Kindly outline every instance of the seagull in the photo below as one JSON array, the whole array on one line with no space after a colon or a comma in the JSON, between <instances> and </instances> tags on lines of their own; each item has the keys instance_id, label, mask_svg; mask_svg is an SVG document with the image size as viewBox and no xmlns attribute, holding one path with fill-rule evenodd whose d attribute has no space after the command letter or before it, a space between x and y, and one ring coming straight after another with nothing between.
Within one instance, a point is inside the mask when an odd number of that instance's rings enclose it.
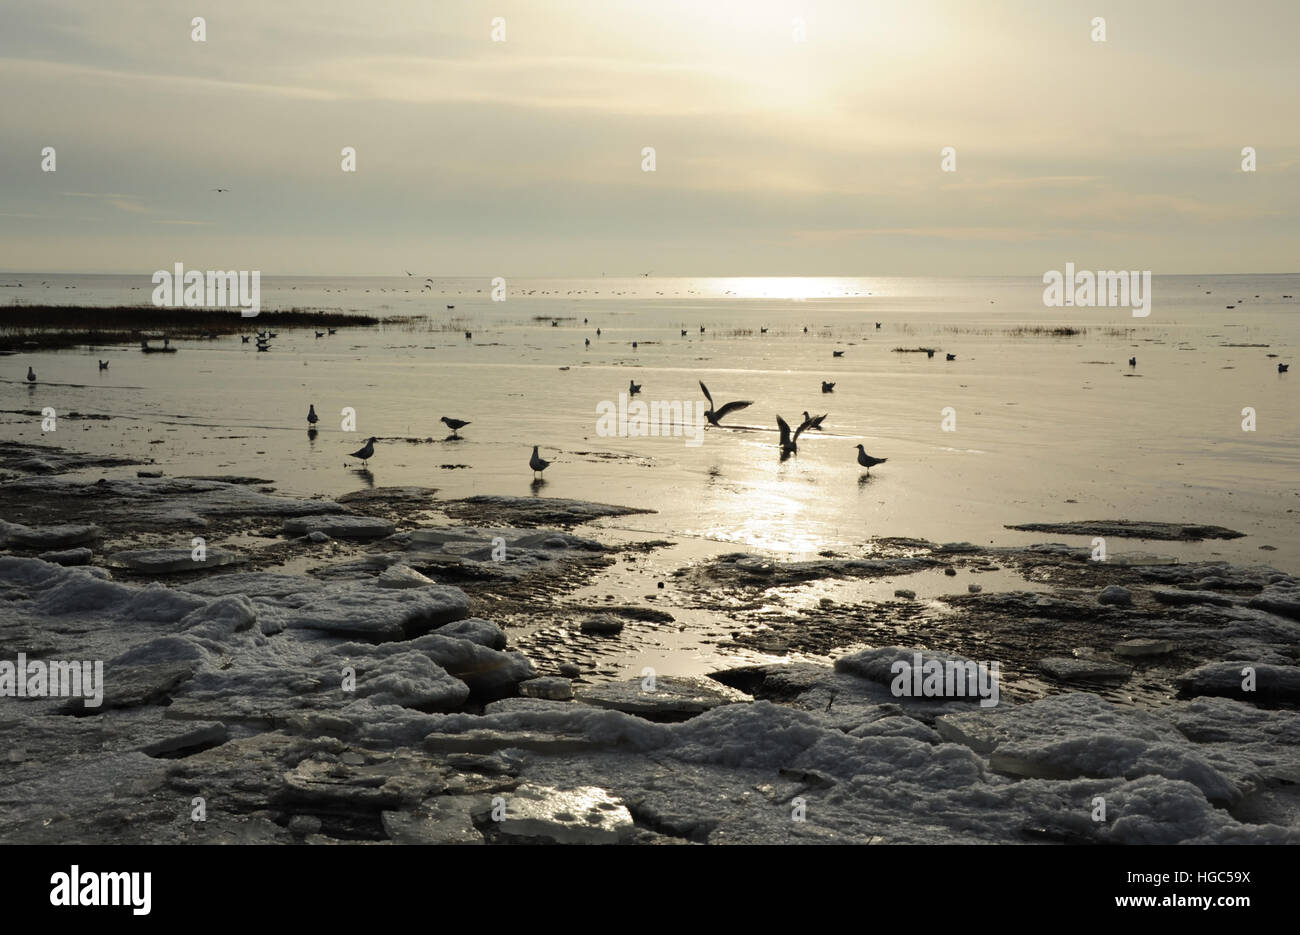
<instances>
[{"instance_id":1,"label":"seagull","mask_svg":"<svg viewBox=\"0 0 1300 935\"><path fill-rule=\"evenodd\" d=\"M444 417L439 420L452 430L452 434L455 435L458 433L459 429L472 423L471 422L453 418Z\"/></svg>"},{"instance_id":2,"label":"seagull","mask_svg":"<svg viewBox=\"0 0 1300 935\"><path fill-rule=\"evenodd\" d=\"M811 416L806 410L803 413L804 421L804 426L808 429L814 429L821 430L823 420L829 415L825 414L818 416Z\"/></svg>"},{"instance_id":3,"label":"seagull","mask_svg":"<svg viewBox=\"0 0 1300 935\"><path fill-rule=\"evenodd\" d=\"M1129 367L1136 367L1136 357L1130 357L1129 362Z\"/></svg>"},{"instance_id":4,"label":"seagull","mask_svg":"<svg viewBox=\"0 0 1300 935\"><path fill-rule=\"evenodd\" d=\"M699 385L709 403L710 408L705 413L705 417L709 423L719 427L721 418L732 412L751 406L753 401L733 401L715 409L713 399L706 386L700 380Z\"/></svg>"},{"instance_id":5,"label":"seagull","mask_svg":"<svg viewBox=\"0 0 1300 935\"><path fill-rule=\"evenodd\" d=\"M637 384L631 380L629 382L629 395L632 396L637 395L641 390L642 386Z\"/></svg>"},{"instance_id":6,"label":"seagull","mask_svg":"<svg viewBox=\"0 0 1300 935\"><path fill-rule=\"evenodd\" d=\"M633 349L635 349L639 346L637 341L633 341L631 345Z\"/></svg>"},{"instance_id":7,"label":"seagull","mask_svg":"<svg viewBox=\"0 0 1300 935\"><path fill-rule=\"evenodd\" d=\"M336 328L328 328L326 332L330 335L334 335L338 332Z\"/></svg>"},{"instance_id":8,"label":"seagull","mask_svg":"<svg viewBox=\"0 0 1300 935\"><path fill-rule=\"evenodd\" d=\"M844 355L844 351L840 350L834 350L833 353L833 357L841 357Z\"/></svg>"},{"instance_id":9,"label":"seagull","mask_svg":"<svg viewBox=\"0 0 1300 935\"><path fill-rule=\"evenodd\" d=\"M836 383L832 382L822 381L822 393L829 393L833 392L834 387Z\"/></svg>"},{"instance_id":10,"label":"seagull","mask_svg":"<svg viewBox=\"0 0 1300 935\"><path fill-rule=\"evenodd\" d=\"M472 332L467 330L465 333L465 338L468 339L472 339Z\"/></svg>"},{"instance_id":11,"label":"seagull","mask_svg":"<svg viewBox=\"0 0 1300 935\"><path fill-rule=\"evenodd\" d=\"M760 333L765 334L769 331L767 327L760 327Z\"/></svg>"},{"instance_id":12,"label":"seagull","mask_svg":"<svg viewBox=\"0 0 1300 935\"><path fill-rule=\"evenodd\" d=\"M946 361L952 361L956 360L956 355L949 352L946 356Z\"/></svg>"},{"instance_id":13,"label":"seagull","mask_svg":"<svg viewBox=\"0 0 1300 935\"><path fill-rule=\"evenodd\" d=\"M219 193L226 193L230 191L229 189L225 188L215 188L211 190Z\"/></svg>"},{"instance_id":14,"label":"seagull","mask_svg":"<svg viewBox=\"0 0 1300 935\"><path fill-rule=\"evenodd\" d=\"M934 357L935 351L932 349L926 349L927 357L931 359Z\"/></svg>"},{"instance_id":15,"label":"seagull","mask_svg":"<svg viewBox=\"0 0 1300 935\"><path fill-rule=\"evenodd\" d=\"M532 453L528 464L535 474L539 474L545 470L550 464L550 462L541 458L539 454L538 446L534 445Z\"/></svg>"},{"instance_id":16,"label":"seagull","mask_svg":"<svg viewBox=\"0 0 1300 935\"><path fill-rule=\"evenodd\" d=\"M808 333L808 329L807 326L804 326L803 329L803 333L807 334Z\"/></svg>"},{"instance_id":17,"label":"seagull","mask_svg":"<svg viewBox=\"0 0 1300 935\"><path fill-rule=\"evenodd\" d=\"M551 323L552 328L553 327L557 327L559 326L559 322L557 320L553 320Z\"/></svg>"},{"instance_id":18,"label":"seagull","mask_svg":"<svg viewBox=\"0 0 1300 935\"><path fill-rule=\"evenodd\" d=\"M705 333L705 326L700 326L699 331L701 334Z\"/></svg>"},{"instance_id":19,"label":"seagull","mask_svg":"<svg viewBox=\"0 0 1300 935\"><path fill-rule=\"evenodd\" d=\"M27 377L28 382L36 382L36 376L31 366L29 366Z\"/></svg>"},{"instance_id":20,"label":"seagull","mask_svg":"<svg viewBox=\"0 0 1300 935\"><path fill-rule=\"evenodd\" d=\"M872 467L886 462L888 459L879 459L867 455L862 444L856 446L858 452L857 456L857 460L860 465L868 470Z\"/></svg>"},{"instance_id":21,"label":"seagull","mask_svg":"<svg viewBox=\"0 0 1300 935\"><path fill-rule=\"evenodd\" d=\"M362 460L363 466L374 453L374 444L378 439L375 437L370 437L364 447L355 452L349 454L349 457L353 457Z\"/></svg>"},{"instance_id":22,"label":"seagull","mask_svg":"<svg viewBox=\"0 0 1300 935\"><path fill-rule=\"evenodd\" d=\"M590 339L585 337L584 342L585 340L585 345L583 346L589 347L590 345Z\"/></svg>"},{"instance_id":23,"label":"seagull","mask_svg":"<svg viewBox=\"0 0 1300 935\"><path fill-rule=\"evenodd\" d=\"M879 330L881 328L882 324L881 322L875 322L875 329Z\"/></svg>"},{"instance_id":24,"label":"seagull","mask_svg":"<svg viewBox=\"0 0 1300 935\"><path fill-rule=\"evenodd\" d=\"M1289 364L1285 363L1278 363L1277 367L1278 373L1286 373L1289 369Z\"/></svg>"},{"instance_id":25,"label":"seagull","mask_svg":"<svg viewBox=\"0 0 1300 935\"><path fill-rule=\"evenodd\" d=\"M687 334L687 330L685 329L681 329L680 332L681 336L686 336Z\"/></svg>"},{"instance_id":26,"label":"seagull","mask_svg":"<svg viewBox=\"0 0 1300 935\"><path fill-rule=\"evenodd\" d=\"M316 331L315 334L316 339L318 339L324 336L325 336L325 332Z\"/></svg>"},{"instance_id":27,"label":"seagull","mask_svg":"<svg viewBox=\"0 0 1300 935\"><path fill-rule=\"evenodd\" d=\"M319 420L319 418L314 408L314 404L309 404L309 412L307 416L307 420L309 424L314 426Z\"/></svg>"},{"instance_id":28,"label":"seagull","mask_svg":"<svg viewBox=\"0 0 1300 935\"><path fill-rule=\"evenodd\" d=\"M598 337L601 335L601 330L599 327L596 329L596 333Z\"/></svg>"},{"instance_id":29,"label":"seagull","mask_svg":"<svg viewBox=\"0 0 1300 935\"><path fill-rule=\"evenodd\" d=\"M107 370L109 367L109 361L98 360L98 369L101 371Z\"/></svg>"},{"instance_id":30,"label":"seagull","mask_svg":"<svg viewBox=\"0 0 1300 935\"><path fill-rule=\"evenodd\" d=\"M250 342L250 336L240 335L241 343L245 343L245 344Z\"/></svg>"},{"instance_id":31,"label":"seagull","mask_svg":"<svg viewBox=\"0 0 1300 935\"><path fill-rule=\"evenodd\" d=\"M792 453L797 453L797 438L808 427L806 422L800 425L792 434L789 426L781 416L777 415L777 422L780 433L780 448L783 456Z\"/></svg>"},{"instance_id":32,"label":"seagull","mask_svg":"<svg viewBox=\"0 0 1300 935\"><path fill-rule=\"evenodd\" d=\"M449 310L453 310L456 306L449 304L445 307Z\"/></svg>"},{"instance_id":33,"label":"seagull","mask_svg":"<svg viewBox=\"0 0 1300 935\"><path fill-rule=\"evenodd\" d=\"M269 351L271 345L267 344L259 343L256 346L256 350L259 352L264 352Z\"/></svg>"}]
</instances>

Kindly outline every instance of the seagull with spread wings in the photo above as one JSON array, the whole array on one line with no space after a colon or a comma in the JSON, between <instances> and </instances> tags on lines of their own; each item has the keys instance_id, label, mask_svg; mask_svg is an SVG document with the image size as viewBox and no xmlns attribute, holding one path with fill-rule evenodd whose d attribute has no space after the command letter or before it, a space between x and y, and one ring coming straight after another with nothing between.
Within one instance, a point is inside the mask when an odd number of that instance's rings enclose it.
<instances>
[{"instance_id":1,"label":"seagull with spread wings","mask_svg":"<svg viewBox=\"0 0 1300 935\"><path fill-rule=\"evenodd\" d=\"M709 408L704 414L707 421L714 426L720 426L720 419L732 412L749 407L753 401L733 401L715 409L714 401L707 387L700 380L699 385L709 403Z\"/></svg>"}]
</instances>

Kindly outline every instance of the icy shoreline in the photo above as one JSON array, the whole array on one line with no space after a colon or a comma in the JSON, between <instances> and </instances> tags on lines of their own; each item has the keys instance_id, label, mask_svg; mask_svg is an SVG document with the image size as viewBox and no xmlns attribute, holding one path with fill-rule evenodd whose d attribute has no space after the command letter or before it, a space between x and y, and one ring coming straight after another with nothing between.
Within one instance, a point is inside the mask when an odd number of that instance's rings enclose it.
<instances>
[{"instance_id":1,"label":"icy shoreline","mask_svg":"<svg viewBox=\"0 0 1300 935\"><path fill-rule=\"evenodd\" d=\"M738 614L776 587L977 563L1038 563L1039 574L1080 577L1070 595L974 591L953 603L976 662L1005 657L999 641L1030 640L1023 659L1051 689L1012 679L992 708L973 698L905 697L891 690L893 663L941 658L924 647L896 644L868 618L843 621L876 647L839 654L834 666L780 662L732 669L711 680L657 677L603 683L572 663L533 659L511 647L509 629L475 615L491 596L543 605L610 564L616 552L595 539L545 525L576 525L623 508L543 499L482 498L458 509L481 526L400 518L431 504L431 490L380 491L348 504L286 498L220 480L142 478L83 485L48 476L21 480L17 494L73 503L95 526L55 515L0 527L0 626L5 659L104 660L104 703L93 709L72 698L0 698L9 781L0 790L0 840L6 843L367 842L431 843L568 842L611 843L1300 843L1300 715L1295 714L1300 583L1275 569L1225 564L1093 567L1063 545L1000 551L912 542L881 558L784 563L733 553L681 571L674 588L724 591ZM285 539L269 556L232 550L229 564L187 571L183 556L148 547L149 531L194 529L217 536L273 523ZM1185 695L1153 711L1068 688L1101 683L1119 668L1120 685L1175 681ZM1114 652L1055 655L1086 630ZM618 620L663 612L641 605L590 623L613 639ZM937 622L926 638L947 651L957 643ZM797 639L805 618L791 615L784 638ZM313 574L283 569L312 554ZM1241 691L1243 666L1254 671L1253 692Z\"/></svg>"}]
</instances>

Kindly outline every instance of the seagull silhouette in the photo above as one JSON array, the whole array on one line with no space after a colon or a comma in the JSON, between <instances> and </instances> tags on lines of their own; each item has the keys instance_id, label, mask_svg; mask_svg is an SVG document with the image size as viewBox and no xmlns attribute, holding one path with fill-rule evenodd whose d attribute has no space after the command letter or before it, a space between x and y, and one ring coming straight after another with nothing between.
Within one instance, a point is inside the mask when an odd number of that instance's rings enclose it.
<instances>
[{"instance_id":1,"label":"seagull silhouette","mask_svg":"<svg viewBox=\"0 0 1300 935\"><path fill-rule=\"evenodd\" d=\"M637 384L631 380L629 382L629 395L632 396L637 395L641 390L642 386Z\"/></svg>"},{"instance_id":2,"label":"seagull silhouette","mask_svg":"<svg viewBox=\"0 0 1300 935\"><path fill-rule=\"evenodd\" d=\"M843 357L845 351L839 350L833 350L833 357Z\"/></svg>"},{"instance_id":3,"label":"seagull silhouette","mask_svg":"<svg viewBox=\"0 0 1300 935\"><path fill-rule=\"evenodd\" d=\"M355 452L349 454L349 457L353 457L362 460L363 466L374 453L374 444L378 439L375 437L370 437L364 447Z\"/></svg>"},{"instance_id":4,"label":"seagull silhouette","mask_svg":"<svg viewBox=\"0 0 1300 935\"><path fill-rule=\"evenodd\" d=\"M29 365L29 370L27 376L27 382L36 382L36 376L33 369Z\"/></svg>"},{"instance_id":5,"label":"seagull silhouette","mask_svg":"<svg viewBox=\"0 0 1300 935\"><path fill-rule=\"evenodd\" d=\"M699 381L701 389L709 403L709 408L705 413L706 421L715 426L720 426L720 420L728 414L749 407L753 401L733 401L715 409L715 404L709 391L703 382Z\"/></svg>"},{"instance_id":6,"label":"seagull silhouette","mask_svg":"<svg viewBox=\"0 0 1300 935\"><path fill-rule=\"evenodd\" d=\"M459 429L471 424L471 422L443 416L440 420L452 430L453 435L457 435Z\"/></svg>"},{"instance_id":7,"label":"seagull silhouette","mask_svg":"<svg viewBox=\"0 0 1300 935\"><path fill-rule=\"evenodd\" d=\"M314 426L319 420L319 418L314 408L314 404L309 404L309 412L307 416L307 420L309 424Z\"/></svg>"},{"instance_id":8,"label":"seagull silhouette","mask_svg":"<svg viewBox=\"0 0 1300 935\"><path fill-rule=\"evenodd\" d=\"M230 191L229 189L225 188L215 188L211 190L219 193L226 193Z\"/></svg>"},{"instance_id":9,"label":"seagull silhouette","mask_svg":"<svg viewBox=\"0 0 1300 935\"><path fill-rule=\"evenodd\" d=\"M823 421L829 414L825 414L818 416L811 416L806 410L802 414L804 418L804 424L807 429L814 429L821 430Z\"/></svg>"},{"instance_id":10,"label":"seagull silhouette","mask_svg":"<svg viewBox=\"0 0 1300 935\"><path fill-rule=\"evenodd\" d=\"M821 385L822 391L824 393L829 393L833 392L834 387L836 384L832 382L823 381Z\"/></svg>"},{"instance_id":11,"label":"seagull silhouette","mask_svg":"<svg viewBox=\"0 0 1300 935\"><path fill-rule=\"evenodd\" d=\"M868 470L872 467L879 464L885 463L888 459L879 459L867 455L862 444L857 444L857 460L860 465Z\"/></svg>"},{"instance_id":12,"label":"seagull silhouette","mask_svg":"<svg viewBox=\"0 0 1300 935\"><path fill-rule=\"evenodd\" d=\"M777 415L777 422L780 433L780 448L783 456L797 452L797 440L799 436L807 427L807 422L802 423L792 434L789 424L781 416Z\"/></svg>"},{"instance_id":13,"label":"seagull silhouette","mask_svg":"<svg viewBox=\"0 0 1300 935\"><path fill-rule=\"evenodd\" d=\"M109 362L107 361L97 359L98 363L98 369L101 371L107 370L109 367Z\"/></svg>"},{"instance_id":14,"label":"seagull silhouette","mask_svg":"<svg viewBox=\"0 0 1300 935\"><path fill-rule=\"evenodd\" d=\"M551 463L539 456L539 448L535 445L533 448L532 454L529 461L529 465L535 474L541 474Z\"/></svg>"}]
</instances>

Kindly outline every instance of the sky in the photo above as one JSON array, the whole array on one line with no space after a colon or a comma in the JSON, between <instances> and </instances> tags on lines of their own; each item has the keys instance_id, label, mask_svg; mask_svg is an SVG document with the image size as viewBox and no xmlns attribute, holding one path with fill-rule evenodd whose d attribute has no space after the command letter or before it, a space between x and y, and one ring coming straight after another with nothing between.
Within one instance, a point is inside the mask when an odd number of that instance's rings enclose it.
<instances>
[{"instance_id":1,"label":"sky","mask_svg":"<svg viewBox=\"0 0 1300 935\"><path fill-rule=\"evenodd\" d=\"M602 275L1035 275L1065 266L1177 273L1293 272L1300 268L1300 9L1296 0L1085 0L902 0L808 0L423 0L202 0L3 0L0 24L0 270L142 273L173 267L258 270L267 275L594 276ZM342 171L343 147L356 149L356 172ZM193 41L193 16L205 17L206 42ZM1255 148L1256 171L1242 171L1243 147ZM55 172L42 171L44 147L55 148ZM655 172L643 171L643 148L654 147ZM955 171L943 171L944 147L955 149ZM1105 18L1105 41L1095 41L1094 17ZM504 41L493 41L495 17L504 20Z\"/></svg>"}]
</instances>

